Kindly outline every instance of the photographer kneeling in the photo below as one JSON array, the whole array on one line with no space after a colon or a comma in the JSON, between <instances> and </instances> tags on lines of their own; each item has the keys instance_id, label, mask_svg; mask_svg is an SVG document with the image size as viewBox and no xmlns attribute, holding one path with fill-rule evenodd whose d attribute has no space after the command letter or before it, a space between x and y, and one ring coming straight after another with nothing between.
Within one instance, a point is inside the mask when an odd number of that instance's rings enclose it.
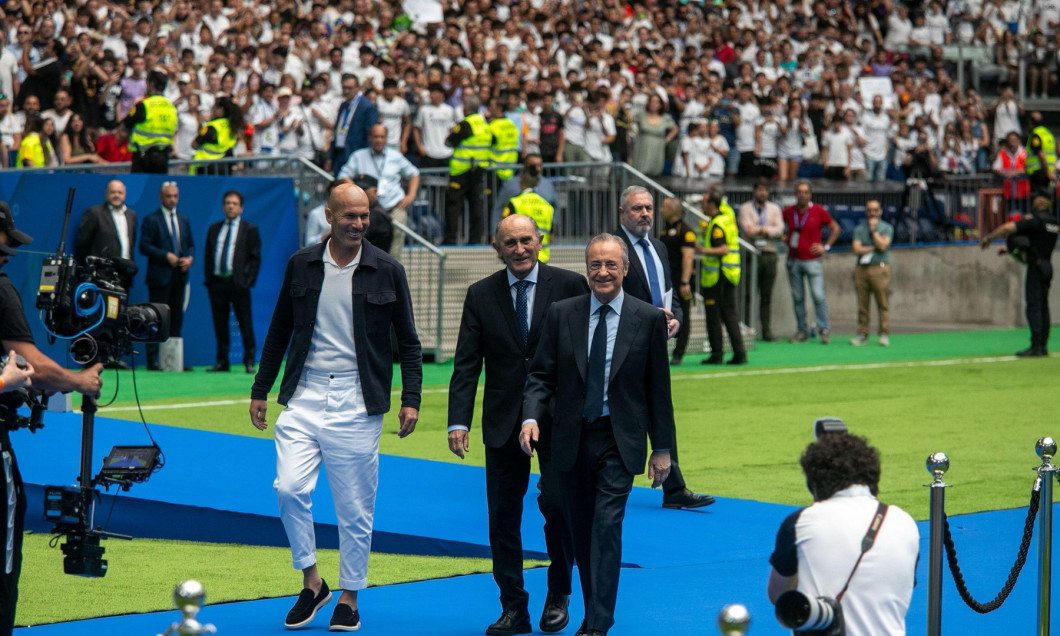
<instances>
[{"instance_id":1,"label":"photographer kneeling","mask_svg":"<svg viewBox=\"0 0 1060 636\"><path fill-rule=\"evenodd\" d=\"M770 561L773 567L768 584L768 596L777 607L777 618L786 626L807 633L860 636L905 634L905 617L913 591L920 536L911 516L899 508L879 503L876 498L880 474L879 453L862 438L843 432L824 432L804 450L800 462L815 503L790 515L781 525Z\"/></svg>"},{"instance_id":2,"label":"photographer kneeling","mask_svg":"<svg viewBox=\"0 0 1060 636\"><path fill-rule=\"evenodd\" d=\"M46 393L76 391L90 397L98 397L102 384L100 374L102 364L96 364L79 372L73 372L63 368L43 354L36 346L17 290L4 273L0 272L0 343L3 351L10 351L24 359L26 366L22 371L32 371L31 385L34 390ZM9 438L8 423L3 421L0 425L0 456L2 460L5 483L4 490L8 495L0 498L0 551L0 606L0 636L10 635L13 629L18 591L26 500L22 482ZM16 229L10 209L0 201L0 269L17 253L13 248L32 242L32 238ZM14 378L25 386L25 376L8 372L3 379ZM9 356L4 367L22 363ZM15 503L14 512L9 510L10 501Z\"/></svg>"}]
</instances>

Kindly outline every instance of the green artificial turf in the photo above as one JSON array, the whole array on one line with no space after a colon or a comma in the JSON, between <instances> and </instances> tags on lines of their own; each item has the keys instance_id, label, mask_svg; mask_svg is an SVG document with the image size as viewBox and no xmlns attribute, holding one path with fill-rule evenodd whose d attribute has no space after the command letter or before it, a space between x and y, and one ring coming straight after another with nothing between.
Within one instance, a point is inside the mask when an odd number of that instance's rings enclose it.
<instances>
[{"instance_id":1,"label":"green artificial turf","mask_svg":"<svg viewBox=\"0 0 1060 636\"><path fill-rule=\"evenodd\" d=\"M48 547L49 536L29 533L25 536L23 572L16 621L18 625L31 625L93 617L172 609L172 589L181 581L192 578L204 583L208 604L230 601L296 595L301 589L301 574L291 568L289 549L141 539L131 541L109 540L104 543L110 568L104 578L94 579L69 576L62 573L62 555L57 547ZM368 573L369 587L491 571L490 560L414 556L371 553ZM318 564L323 577L337 583L338 550L319 550ZM209 608L200 615L204 621L209 621ZM158 624L158 633L164 631L168 624ZM527 562L527 568L542 565L538 562Z\"/></svg>"}]
</instances>

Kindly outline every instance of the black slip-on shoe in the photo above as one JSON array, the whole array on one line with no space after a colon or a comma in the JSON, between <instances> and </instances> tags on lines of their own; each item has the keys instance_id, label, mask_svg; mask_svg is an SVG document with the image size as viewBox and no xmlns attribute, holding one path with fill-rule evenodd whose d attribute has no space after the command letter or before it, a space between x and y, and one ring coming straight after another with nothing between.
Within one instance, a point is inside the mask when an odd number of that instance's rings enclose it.
<instances>
[{"instance_id":1,"label":"black slip-on shoe","mask_svg":"<svg viewBox=\"0 0 1060 636\"><path fill-rule=\"evenodd\" d=\"M332 598L331 592L326 582L322 581L321 590L315 594L311 589L305 588L301 591L295 604L286 617L284 625L288 629L298 629L310 623L315 617L317 611L326 605Z\"/></svg>"}]
</instances>

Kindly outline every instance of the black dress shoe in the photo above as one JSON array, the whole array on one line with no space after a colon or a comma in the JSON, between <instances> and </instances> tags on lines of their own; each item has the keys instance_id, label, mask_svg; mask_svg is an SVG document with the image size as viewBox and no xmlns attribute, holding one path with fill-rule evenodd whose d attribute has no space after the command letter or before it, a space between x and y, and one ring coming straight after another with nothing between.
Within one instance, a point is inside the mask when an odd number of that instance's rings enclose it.
<instances>
[{"instance_id":1,"label":"black dress shoe","mask_svg":"<svg viewBox=\"0 0 1060 636\"><path fill-rule=\"evenodd\" d=\"M520 634L527 634L532 632L530 617L526 610L506 609L498 620L487 628L485 634L492 636L508 636Z\"/></svg>"},{"instance_id":2,"label":"black dress shoe","mask_svg":"<svg viewBox=\"0 0 1060 636\"><path fill-rule=\"evenodd\" d=\"M161 371L162 369L161 365L159 363L155 362L156 363L148 363L147 368L150 371Z\"/></svg>"},{"instance_id":3,"label":"black dress shoe","mask_svg":"<svg viewBox=\"0 0 1060 636\"><path fill-rule=\"evenodd\" d=\"M720 365L725 363L723 357L716 357L712 356L705 359L701 360L701 364L708 365Z\"/></svg>"},{"instance_id":4,"label":"black dress shoe","mask_svg":"<svg viewBox=\"0 0 1060 636\"><path fill-rule=\"evenodd\" d=\"M194 369L190 366L184 366L182 370L184 371L182 372L192 372L193 370Z\"/></svg>"},{"instance_id":5,"label":"black dress shoe","mask_svg":"<svg viewBox=\"0 0 1060 636\"><path fill-rule=\"evenodd\" d=\"M744 365L748 363L748 360L746 356L741 357L733 357L732 359L728 360L726 364L731 365Z\"/></svg>"},{"instance_id":6,"label":"black dress shoe","mask_svg":"<svg viewBox=\"0 0 1060 636\"><path fill-rule=\"evenodd\" d=\"M568 607L569 601L569 595L557 594L550 591L547 594L546 600L539 624L539 627L542 632L549 633L559 632L566 627L569 621Z\"/></svg>"},{"instance_id":7,"label":"black dress shoe","mask_svg":"<svg viewBox=\"0 0 1060 636\"><path fill-rule=\"evenodd\" d=\"M578 630L575 634L575 636L606 636L606 632L600 630L586 629L583 628Z\"/></svg>"},{"instance_id":8,"label":"black dress shoe","mask_svg":"<svg viewBox=\"0 0 1060 636\"><path fill-rule=\"evenodd\" d=\"M680 366L682 363L682 357L680 356L675 356L671 359L670 364L672 366Z\"/></svg>"},{"instance_id":9,"label":"black dress shoe","mask_svg":"<svg viewBox=\"0 0 1060 636\"><path fill-rule=\"evenodd\" d=\"M254 374L255 372L255 367L254 363L245 363L245 370L247 374Z\"/></svg>"},{"instance_id":10,"label":"black dress shoe","mask_svg":"<svg viewBox=\"0 0 1060 636\"><path fill-rule=\"evenodd\" d=\"M211 367L206 370L208 372L230 372L230 365L226 364L222 364L218 363Z\"/></svg>"},{"instance_id":11,"label":"black dress shoe","mask_svg":"<svg viewBox=\"0 0 1060 636\"><path fill-rule=\"evenodd\" d=\"M715 499L711 496L692 492L687 488L683 488L673 491L664 493L663 502L662 507L669 509L690 509L703 507L715 503Z\"/></svg>"},{"instance_id":12,"label":"black dress shoe","mask_svg":"<svg viewBox=\"0 0 1060 636\"><path fill-rule=\"evenodd\" d=\"M1044 357L1048 355L1042 348L1035 346L1030 347L1030 348L1020 351L1015 354L1016 357L1026 358L1027 357Z\"/></svg>"}]
</instances>

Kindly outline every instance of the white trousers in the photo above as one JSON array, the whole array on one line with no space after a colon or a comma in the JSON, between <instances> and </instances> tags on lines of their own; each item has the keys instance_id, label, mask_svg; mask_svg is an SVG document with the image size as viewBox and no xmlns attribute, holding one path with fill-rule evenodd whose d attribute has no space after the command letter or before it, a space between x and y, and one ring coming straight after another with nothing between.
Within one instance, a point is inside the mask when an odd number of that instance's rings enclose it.
<instances>
[{"instance_id":1,"label":"white trousers","mask_svg":"<svg viewBox=\"0 0 1060 636\"><path fill-rule=\"evenodd\" d=\"M275 426L277 461L276 487L280 514L291 546L294 569L302 570L316 563L316 546L311 497L316 485L322 459L326 466L336 513L340 543L340 589L353 591L365 588L378 480L378 450L383 415L367 415L357 370L340 374L321 373L306 369L286 409L280 414Z\"/></svg>"}]
</instances>

